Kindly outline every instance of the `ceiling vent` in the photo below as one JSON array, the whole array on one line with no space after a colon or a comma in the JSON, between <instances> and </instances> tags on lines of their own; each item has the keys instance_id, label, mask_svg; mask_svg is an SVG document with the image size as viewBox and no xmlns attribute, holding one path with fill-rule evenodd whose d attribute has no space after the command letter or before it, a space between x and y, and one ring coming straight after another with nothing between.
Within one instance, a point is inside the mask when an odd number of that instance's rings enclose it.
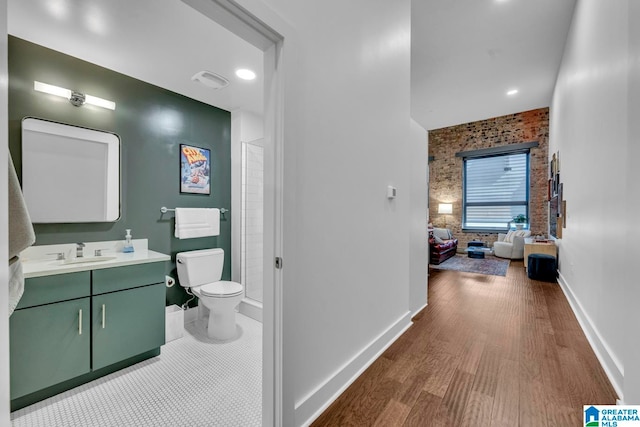
<instances>
[{"instance_id":1,"label":"ceiling vent","mask_svg":"<svg viewBox=\"0 0 640 427\"><path fill-rule=\"evenodd\" d=\"M210 88L214 89L218 89L226 87L230 82L224 77L215 73L208 71L200 71L193 76L190 80L198 82Z\"/></svg>"}]
</instances>

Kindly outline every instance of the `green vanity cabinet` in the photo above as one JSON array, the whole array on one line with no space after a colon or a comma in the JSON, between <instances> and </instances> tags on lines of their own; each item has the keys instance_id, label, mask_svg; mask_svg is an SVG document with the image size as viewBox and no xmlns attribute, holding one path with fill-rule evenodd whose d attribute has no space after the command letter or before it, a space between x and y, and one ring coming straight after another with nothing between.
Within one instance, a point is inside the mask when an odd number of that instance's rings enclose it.
<instances>
[{"instance_id":1,"label":"green vanity cabinet","mask_svg":"<svg viewBox=\"0 0 640 427\"><path fill-rule=\"evenodd\" d=\"M158 284L93 296L92 332L93 344L93 369L98 369L163 345L165 340L165 286L163 282ZM159 329L158 325L164 326Z\"/></svg>"},{"instance_id":2,"label":"green vanity cabinet","mask_svg":"<svg viewBox=\"0 0 640 427\"><path fill-rule=\"evenodd\" d=\"M10 340L11 398L15 399L86 373L90 371L90 298L91 290L89 271L26 279L24 293L18 305L10 318Z\"/></svg>"},{"instance_id":3,"label":"green vanity cabinet","mask_svg":"<svg viewBox=\"0 0 640 427\"><path fill-rule=\"evenodd\" d=\"M76 299L17 310L10 316L10 336L11 398L15 399L89 372L90 368L90 297Z\"/></svg>"},{"instance_id":4,"label":"green vanity cabinet","mask_svg":"<svg viewBox=\"0 0 640 427\"><path fill-rule=\"evenodd\" d=\"M159 354L165 339L165 306L164 261L25 279L25 292L18 306L10 318L10 362L12 410L15 410Z\"/></svg>"},{"instance_id":5,"label":"green vanity cabinet","mask_svg":"<svg viewBox=\"0 0 640 427\"><path fill-rule=\"evenodd\" d=\"M164 263L148 263L137 265L93 271L92 279L93 293L92 333L93 341L93 369L98 369L127 358L161 346L165 341L165 306Z\"/></svg>"}]
</instances>

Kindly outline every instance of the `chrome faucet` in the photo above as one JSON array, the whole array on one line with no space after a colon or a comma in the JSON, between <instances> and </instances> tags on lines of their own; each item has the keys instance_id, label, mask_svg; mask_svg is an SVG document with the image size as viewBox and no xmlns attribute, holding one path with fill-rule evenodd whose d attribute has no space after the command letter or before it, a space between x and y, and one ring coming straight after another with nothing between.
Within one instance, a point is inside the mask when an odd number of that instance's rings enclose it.
<instances>
[{"instance_id":1,"label":"chrome faucet","mask_svg":"<svg viewBox=\"0 0 640 427\"><path fill-rule=\"evenodd\" d=\"M76 257L78 258L82 258L83 256L83 249L85 246L85 244L80 242L81 243L75 243L77 244L76 253Z\"/></svg>"}]
</instances>

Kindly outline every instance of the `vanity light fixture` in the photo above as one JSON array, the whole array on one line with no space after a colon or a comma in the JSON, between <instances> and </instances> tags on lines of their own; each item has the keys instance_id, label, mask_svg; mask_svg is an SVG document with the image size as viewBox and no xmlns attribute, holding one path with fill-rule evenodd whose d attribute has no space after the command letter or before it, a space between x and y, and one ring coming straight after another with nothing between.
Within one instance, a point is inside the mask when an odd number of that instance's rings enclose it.
<instances>
[{"instance_id":1,"label":"vanity light fixture","mask_svg":"<svg viewBox=\"0 0 640 427\"><path fill-rule=\"evenodd\" d=\"M237 69L235 73L238 78L245 80L254 80L256 77L256 73L248 69Z\"/></svg>"},{"instance_id":2,"label":"vanity light fixture","mask_svg":"<svg viewBox=\"0 0 640 427\"><path fill-rule=\"evenodd\" d=\"M508 97L509 96L512 96L517 94L519 92L518 89L512 89L507 92Z\"/></svg>"},{"instance_id":3,"label":"vanity light fixture","mask_svg":"<svg viewBox=\"0 0 640 427\"><path fill-rule=\"evenodd\" d=\"M94 96L52 85L36 81L34 81L34 90L62 97L68 99L74 106L79 107L86 103L108 109L115 110L116 105L115 102Z\"/></svg>"}]
</instances>

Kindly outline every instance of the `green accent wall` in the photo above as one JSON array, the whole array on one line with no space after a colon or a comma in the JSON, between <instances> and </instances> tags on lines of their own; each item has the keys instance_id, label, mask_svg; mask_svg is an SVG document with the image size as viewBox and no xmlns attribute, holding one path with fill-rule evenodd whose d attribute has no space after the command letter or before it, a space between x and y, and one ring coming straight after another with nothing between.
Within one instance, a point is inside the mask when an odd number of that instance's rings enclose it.
<instances>
[{"instance_id":1,"label":"green accent wall","mask_svg":"<svg viewBox=\"0 0 640 427\"><path fill-rule=\"evenodd\" d=\"M219 236L181 240L174 237L174 213L160 214L160 207L205 207L231 208L231 160L230 147L231 113L147 83L15 37L9 37L9 147L19 176L21 176L21 120L28 116L117 133L121 139L121 219L113 223L35 224L36 245L115 240L124 239L125 229L130 228L134 238L148 238L150 249L172 255L172 262L168 263L167 272L177 279L174 256L178 252L215 247L225 249L224 280L231 280L231 216L229 212L221 220ZM211 195L181 194L179 190L179 144L186 144L211 149ZM34 80L75 90L114 101L116 105L115 111L92 106L75 107L63 98L34 91ZM181 304L189 298L180 285L167 289L167 304Z\"/></svg>"}]
</instances>

